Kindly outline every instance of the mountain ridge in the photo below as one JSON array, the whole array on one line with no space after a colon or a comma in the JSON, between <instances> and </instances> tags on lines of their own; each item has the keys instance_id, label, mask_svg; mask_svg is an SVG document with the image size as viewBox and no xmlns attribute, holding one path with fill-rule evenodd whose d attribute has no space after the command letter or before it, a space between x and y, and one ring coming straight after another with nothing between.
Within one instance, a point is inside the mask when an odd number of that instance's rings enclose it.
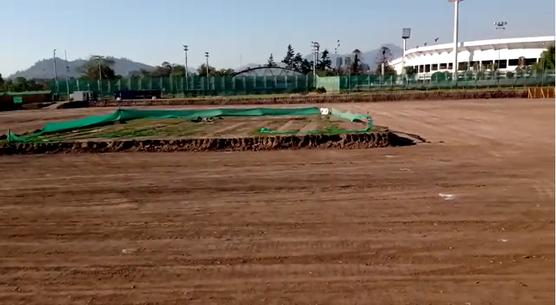
<instances>
[{"instance_id":1,"label":"mountain ridge","mask_svg":"<svg viewBox=\"0 0 556 305\"><path fill-rule=\"evenodd\" d=\"M39 60L26 70L18 71L6 78L13 79L19 77L23 77L27 79L50 79L54 78L54 63L52 58ZM128 76L130 72L139 71L143 69L151 72L155 67L150 65L135 61L122 57L123 58L107 57L115 61L113 67L116 75ZM60 58L56 58L57 74L59 78L65 78L67 74L71 78L79 78L82 74L79 68L88 61L82 59L78 59L70 61L66 61ZM369 51L362 52L362 62L372 67L375 65L376 58L380 51L380 47ZM392 59L402 56L402 50L399 46L389 43L382 45L391 49ZM263 66L267 63L256 64L258 63L250 63L234 69L236 71L242 71L248 68L259 67ZM332 63L333 68L336 62L336 55L330 52L330 56ZM344 58L352 55L352 53L337 54ZM304 58L311 60L313 55L309 54L304 56ZM279 66L283 66L279 60L275 61ZM194 71L191 67L190 72Z\"/></svg>"},{"instance_id":2,"label":"mountain ridge","mask_svg":"<svg viewBox=\"0 0 556 305\"><path fill-rule=\"evenodd\" d=\"M26 70L18 71L8 77L8 79L13 79L19 77L23 77L27 79L51 79L55 77L54 68L54 60L50 58L48 59L43 59L38 61ZM137 71L142 69L150 71L154 70L154 67L149 65L124 58L106 57L114 60L114 64L112 67L116 75L128 76L130 72ZM67 75L71 78L79 78L82 74L80 69L87 61L83 59L79 59L68 61L57 57L56 60L57 74L59 78L63 78Z\"/></svg>"}]
</instances>

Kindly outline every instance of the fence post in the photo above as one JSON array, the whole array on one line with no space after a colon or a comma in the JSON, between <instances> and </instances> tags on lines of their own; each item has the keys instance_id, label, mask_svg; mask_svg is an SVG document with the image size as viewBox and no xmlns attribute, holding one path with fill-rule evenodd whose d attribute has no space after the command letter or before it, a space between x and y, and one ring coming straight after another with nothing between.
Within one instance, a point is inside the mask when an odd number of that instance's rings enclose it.
<instances>
[{"instance_id":1,"label":"fence post","mask_svg":"<svg viewBox=\"0 0 556 305\"><path fill-rule=\"evenodd\" d=\"M305 75L305 90L308 91L309 91L309 80L308 75Z\"/></svg>"},{"instance_id":2,"label":"fence post","mask_svg":"<svg viewBox=\"0 0 556 305\"><path fill-rule=\"evenodd\" d=\"M79 79L76 79L77 92L78 91L80 91L80 86Z\"/></svg>"},{"instance_id":3,"label":"fence post","mask_svg":"<svg viewBox=\"0 0 556 305\"><path fill-rule=\"evenodd\" d=\"M253 79L253 89L256 90L256 85L257 87L256 82L256 77L254 74Z\"/></svg>"},{"instance_id":4,"label":"fence post","mask_svg":"<svg viewBox=\"0 0 556 305\"><path fill-rule=\"evenodd\" d=\"M267 78L265 74L263 77L263 78L264 85L263 85L265 92L267 89Z\"/></svg>"}]
</instances>

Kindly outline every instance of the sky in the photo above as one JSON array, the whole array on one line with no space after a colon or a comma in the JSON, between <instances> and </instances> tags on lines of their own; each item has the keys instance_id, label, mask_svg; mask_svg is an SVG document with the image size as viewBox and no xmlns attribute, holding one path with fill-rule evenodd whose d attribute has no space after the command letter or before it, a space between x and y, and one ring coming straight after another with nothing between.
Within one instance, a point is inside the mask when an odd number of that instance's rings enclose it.
<instances>
[{"instance_id":1,"label":"sky","mask_svg":"<svg viewBox=\"0 0 556 305\"><path fill-rule=\"evenodd\" d=\"M184 62L183 44L189 45L189 67L196 67L204 62L204 51L210 51L210 64L220 68L235 68L250 63L264 63L272 52L278 62L284 57L288 43L304 55L310 53L310 41L316 41L333 52L340 39L340 53L348 53L357 48L363 51L375 49L386 43L401 45L401 28L412 27L412 37L408 42L408 48L433 42L435 37L439 37L439 44L452 41L453 5L446 0L351 0L347 1L331 0L144 0L0 0L0 21L3 27L0 43L0 73L5 76L27 68L37 61L52 56L52 50L56 48L58 56L67 50L69 59L86 58L95 54L126 58L152 65L167 61L180 64ZM497 38L554 35L555 27L555 0L465 0L460 5L460 37L461 41ZM493 23L498 20L508 21L506 31L497 31Z\"/></svg>"}]
</instances>

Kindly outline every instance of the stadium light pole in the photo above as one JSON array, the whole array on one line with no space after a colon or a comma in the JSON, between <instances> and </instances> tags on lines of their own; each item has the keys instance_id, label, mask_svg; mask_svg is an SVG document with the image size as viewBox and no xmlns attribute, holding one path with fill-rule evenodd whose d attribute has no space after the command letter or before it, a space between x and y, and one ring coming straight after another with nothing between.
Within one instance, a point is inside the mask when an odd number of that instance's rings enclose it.
<instances>
[{"instance_id":1,"label":"stadium light pole","mask_svg":"<svg viewBox=\"0 0 556 305\"><path fill-rule=\"evenodd\" d=\"M184 71L185 82L184 93L188 90L189 86L188 85L188 45L183 45L183 49L185 54L185 73Z\"/></svg>"},{"instance_id":2,"label":"stadium light pole","mask_svg":"<svg viewBox=\"0 0 556 305\"><path fill-rule=\"evenodd\" d=\"M66 65L66 73L65 78L66 84L66 88L68 99L69 100L70 91L69 86L69 68L67 56L67 50L64 50L65 59Z\"/></svg>"},{"instance_id":3,"label":"stadium light pole","mask_svg":"<svg viewBox=\"0 0 556 305\"><path fill-rule=\"evenodd\" d=\"M411 28L403 28L402 33L402 38L403 44L402 42L403 47L402 54L402 75L406 77L405 65L406 57L407 43L406 45L407 39L409 39L411 35Z\"/></svg>"},{"instance_id":4,"label":"stadium light pole","mask_svg":"<svg viewBox=\"0 0 556 305\"><path fill-rule=\"evenodd\" d=\"M506 29L506 25L509 24L505 21L496 21L498 22L494 22L494 24L496 28L497 31L503 31ZM500 67L501 50L499 46L498 51L498 59L496 65L492 67L494 68L494 67L496 68L496 72L497 78L498 80L498 71Z\"/></svg>"},{"instance_id":5,"label":"stadium light pole","mask_svg":"<svg viewBox=\"0 0 556 305\"><path fill-rule=\"evenodd\" d=\"M313 68L313 81L315 88L316 86L316 63L317 65L319 51L320 45L318 42L313 42L315 41L311 42L314 55Z\"/></svg>"},{"instance_id":6,"label":"stadium light pole","mask_svg":"<svg viewBox=\"0 0 556 305\"><path fill-rule=\"evenodd\" d=\"M338 50L340 47L340 40L337 40L337 47L336 45L335 50L336 71L339 75L340 64L339 66L338 54Z\"/></svg>"},{"instance_id":7,"label":"stadium light pole","mask_svg":"<svg viewBox=\"0 0 556 305\"><path fill-rule=\"evenodd\" d=\"M206 82L207 86L206 87L208 91L209 83L209 52L205 52L206 62L206 77L207 81Z\"/></svg>"},{"instance_id":8,"label":"stadium light pole","mask_svg":"<svg viewBox=\"0 0 556 305\"><path fill-rule=\"evenodd\" d=\"M58 94L59 88L58 78L57 71L56 54L56 49L54 49L53 52L53 58L54 76L55 82L56 94Z\"/></svg>"},{"instance_id":9,"label":"stadium light pole","mask_svg":"<svg viewBox=\"0 0 556 305\"><path fill-rule=\"evenodd\" d=\"M453 65L453 69L454 79L457 83L458 77L458 47L459 25L459 3L463 1L464 0L447 0L450 2L454 3L454 21L453 46L454 60Z\"/></svg>"},{"instance_id":10,"label":"stadium light pole","mask_svg":"<svg viewBox=\"0 0 556 305\"><path fill-rule=\"evenodd\" d=\"M102 61L104 57L99 55L96 55L92 57L92 58L97 60L98 64L99 75L98 88L99 92L99 96L102 96L102 74L101 61Z\"/></svg>"}]
</instances>

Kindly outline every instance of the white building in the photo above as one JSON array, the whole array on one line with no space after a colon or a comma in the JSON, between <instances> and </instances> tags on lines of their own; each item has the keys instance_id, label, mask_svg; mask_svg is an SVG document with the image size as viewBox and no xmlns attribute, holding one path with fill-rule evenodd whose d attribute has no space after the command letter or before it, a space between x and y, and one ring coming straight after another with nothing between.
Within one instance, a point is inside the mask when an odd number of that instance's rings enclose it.
<instances>
[{"instance_id":1,"label":"white building","mask_svg":"<svg viewBox=\"0 0 556 305\"><path fill-rule=\"evenodd\" d=\"M491 71L493 67L499 67L500 72L515 71L519 64L520 58L524 58L522 63L526 66L532 65L538 61L541 56L542 52L555 42L555 36L545 36L541 37L532 37L520 38L500 39L460 42L458 48L458 71L463 72L469 70L474 72L481 71ZM453 43L435 45L415 48L407 50L405 58L398 58L390 62L398 74L402 74L404 67L415 67L418 79L430 79L432 74L436 72L453 72Z\"/></svg>"}]
</instances>

